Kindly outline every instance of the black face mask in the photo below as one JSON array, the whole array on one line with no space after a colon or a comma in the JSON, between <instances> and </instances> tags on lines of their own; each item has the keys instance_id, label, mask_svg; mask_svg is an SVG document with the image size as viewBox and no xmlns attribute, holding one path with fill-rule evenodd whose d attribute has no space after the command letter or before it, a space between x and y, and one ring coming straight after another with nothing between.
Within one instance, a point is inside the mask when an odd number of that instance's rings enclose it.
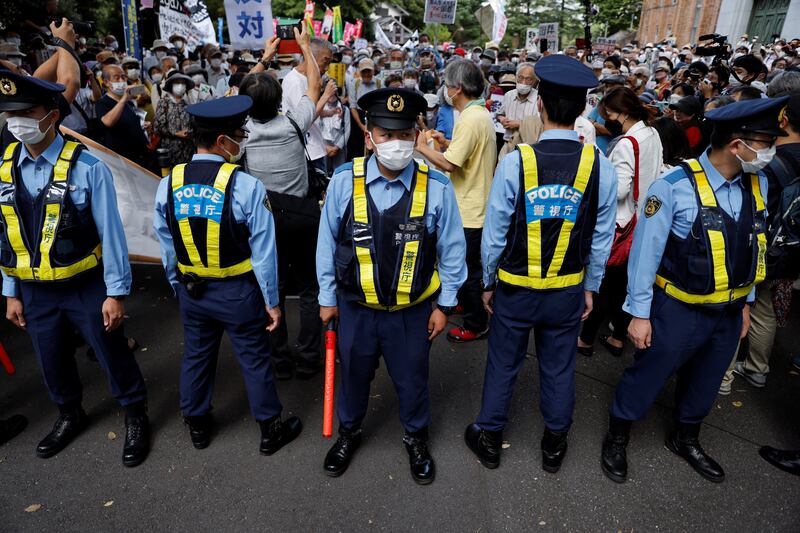
<instances>
[{"instance_id":1,"label":"black face mask","mask_svg":"<svg viewBox=\"0 0 800 533\"><path fill-rule=\"evenodd\" d=\"M616 137L622 134L622 125L618 121L614 120L606 120L604 126L609 132L612 137Z\"/></svg>"}]
</instances>

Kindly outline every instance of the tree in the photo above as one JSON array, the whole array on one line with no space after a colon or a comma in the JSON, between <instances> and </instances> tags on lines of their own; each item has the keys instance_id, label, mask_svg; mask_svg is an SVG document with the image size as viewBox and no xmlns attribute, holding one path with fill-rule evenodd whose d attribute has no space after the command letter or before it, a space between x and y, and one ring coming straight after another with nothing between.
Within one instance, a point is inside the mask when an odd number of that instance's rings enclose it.
<instances>
[{"instance_id":1,"label":"tree","mask_svg":"<svg viewBox=\"0 0 800 533\"><path fill-rule=\"evenodd\" d=\"M595 0L594 4L598 7L599 11L597 16L593 18L593 26L606 35L611 35L619 31L624 30L634 29L638 27L642 3L642 0Z\"/></svg>"}]
</instances>

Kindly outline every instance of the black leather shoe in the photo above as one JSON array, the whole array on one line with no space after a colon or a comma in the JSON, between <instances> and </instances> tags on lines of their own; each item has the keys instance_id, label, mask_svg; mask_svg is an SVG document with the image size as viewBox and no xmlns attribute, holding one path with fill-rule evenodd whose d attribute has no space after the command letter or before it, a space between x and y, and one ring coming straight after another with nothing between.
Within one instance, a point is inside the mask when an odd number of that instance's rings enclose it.
<instances>
[{"instance_id":1,"label":"black leather shoe","mask_svg":"<svg viewBox=\"0 0 800 533\"><path fill-rule=\"evenodd\" d=\"M141 416L126 416L126 436L123 451L123 465L127 467L135 467L142 463L146 458L150 449L150 427L147 415Z\"/></svg>"},{"instance_id":2,"label":"black leather shoe","mask_svg":"<svg viewBox=\"0 0 800 533\"><path fill-rule=\"evenodd\" d=\"M627 462L626 447L629 441L629 437L631 421L611 417L608 432L602 445L601 462L601 466L605 475L614 482L621 483L625 482L627 478Z\"/></svg>"},{"instance_id":3,"label":"black leather shoe","mask_svg":"<svg viewBox=\"0 0 800 533\"><path fill-rule=\"evenodd\" d=\"M612 336L609 335L604 335L599 337L599 341L604 348L614 357L621 357L623 354L624 347L618 347L611 344L608 339Z\"/></svg>"},{"instance_id":4,"label":"black leather shoe","mask_svg":"<svg viewBox=\"0 0 800 533\"><path fill-rule=\"evenodd\" d=\"M665 442L666 448L687 461L695 471L708 480L717 483L724 481L725 475L721 466L704 451L698 440L700 424L678 424L678 428L668 436Z\"/></svg>"},{"instance_id":5,"label":"black leather shoe","mask_svg":"<svg viewBox=\"0 0 800 533\"><path fill-rule=\"evenodd\" d=\"M542 468L546 471L552 473L556 473L560 468L567 451L568 446L567 439L567 432L555 433L546 428L541 441L542 459Z\"/></svg>"},{"instance_id":6,"label":"black leather shoe","mask_svg":"<svg viewBox=\"0 0 800 533\"><path fill-rule=\"evenodd\" d=\"M302 423L299 418L294 416L282 421L279 415L269 420L263 421L259 421L262 435L259 449L261 454L269 456L273 454L287 444L294 440L302 431Z\"/></svg>"},{"instance_id":7,"label":"black leather shoe","mask_svg":"<svg viewBox=\"0 0 800 533\"><path fill-rule=\"evenodd\" d=\"M0 445L4 444L22 432L26 427L28 423L27 418L21 415L14 415L4 420L0 420Z\"/></svg>"},{"instance_id":8,"label":"black leather shoe","mask_svg":"<svg viewBox=\"0 0 800 533\"><path fill-rule=\"evenodd\" d=\"M406 432L403 439L404 444L409 457L410 468L412 477L417 484L424 485L432 483L435 478L435 463L428 449L427 442L427 428L413 433Z\"/></svg>"},{"instance_id":9,"label":"black leather shoe","mask_svg":"<svg viewBox=\"0 0 800 533\"><path fill-rule=\"evenodd\" d=\"M294 364L290 361L281 361L273 364L273 373L276 379L283 381L291 379L293 375L294 371Z\"/></svg>"},{"instance_id":10,"label":"black leather shoe","mask_svg":"<svg viewBox=\"0 0 800 533\"><path fill-rule=\"evenodd\" d=\"M760 456L774 466L786 472L800 476L800 450L779 450L769 446L765 446L759 449Z\"/></svg>"},{"instance_id":11,"label":"black leather shoe","mask_svg":"<svg viewBox=\"0 0 800 533\"><path fill-rule=\"evenodd\" d=\"M502 443L502 431L489 431L481 429L477 424L470 424L465 431L464 438L467 445L478 458L483 466L490 469L494 469L498 467L500 463L500 454Z\"/></svg>"},{"instance_id":12,"label":"black leather shoe","mask_svg":"<svg viewBox=\"0 0 800 533\"><path fill-rule=\"evenodd\" d=\"M324 462L324 470L325 474L331 477L339 477L346 471L354 454L360 446L362 438L362 433L360 429L352 430L347 430L340 427L338 439L327 453Z\"/></svg>"},{"instance_id":13,"label":"black leather shoe","mask_svg":"<svg viewBox=\"0 0 800 533\"><path fill-rule=\"evenodd\" d=\"M210 443L213 426L213 420L211 414L207 414L199 416L188 416L183 419L188 426L191 442L196 449L204 449L208 447Z\"/></svg>"},{"instance_id":14,"label":"black leather shoe","mask_svg":"<svg viewBox=\"0 0 800 533\"><path fill-rule=\"evenodd\" d=\"M309 380L318 374L321 370L321 363L318 362L314 363L300 362L298 361L295 366L295 378L302 380Z\"/></svg>"},{"instance_id":15,"label":"black leather shoe","mask_svg":"<svg viewBox=\"0 0 800 533\"><path fill-rule=\"evenodd\" d=\"M88 426L89 420L85 412L81 407L76 410L68 413L64 412L60 414L52 430L38 445L36 451L37 456L41 458L48 458L54 456L68 446L70 442Z\"/></svg>"}]
</instances>

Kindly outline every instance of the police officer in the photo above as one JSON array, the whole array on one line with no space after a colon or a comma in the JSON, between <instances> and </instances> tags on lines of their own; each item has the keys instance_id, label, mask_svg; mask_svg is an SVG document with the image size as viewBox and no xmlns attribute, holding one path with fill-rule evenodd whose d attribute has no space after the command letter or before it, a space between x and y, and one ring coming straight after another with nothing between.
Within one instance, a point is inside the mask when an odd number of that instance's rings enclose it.
<instances>
[{"instance_id":1,"label":"police officer","mask_svg":"<svg viewBox=\"0 0 800 533\"><path fill-rule=\"evenodd\" d=\"M0 420L0 445L4 444L22 432L27 426L28 422L27 418L19 414L15 414L6 419Z\"/></svg>"},{"instance_id":2,"label":"police officer","mask_svg":"<svg viewBox=\"0 0 800 533\"><path fill-rule=\"evenodd\" d=\"M382 354L399 397L400 418L405 430L403 441L408 452L412 478L421 485L433 482L436 467L427 447L430 412L428 386L428 361L431 341L443 331L456 303L457 291L466 279L465 244L463 229L453 189L446 176L412 160L416 134L416 118L426 110L426 100L415 90L386 88L373 91L359 99L358 106L367 113L366 146L376 154L339 167L331 181L321 219L317 252L317 273L320 289L321 320L326 323L338 317L338 345L341 361L341 382L338 403L339 437L324 459L324 472L333 478L344 473L362 440L361 425L366 414L371 383Z\"/></svg>"},{"instance_id":3,"label":"police officer","mask_svg":"<svg viewBox=\"0 0 800 533\"><path fill-rule=\"evenodd\" d=\"M113 178L107 166L75 142L65 140L57 131L63 115L57 99L65 89L63 85L0 70L0 111L5 111L9 130L17 140L6 147L0 169L0 262L3 274L3 294L7 299L7 318L30 334L51 400L58 404L60 414L51 432L39 443L36 453L41 458L51 457L66 447L88 424L88 418L82 407L82 389L73 352L73 329L77 329L92 348L107 375L113 395L126 411L126 436L123 453L123 464L135 467L145 459L149 450L149 424L146 412L146 389L140 370L123 334L124 298L130 291L131 277L126 240L117 207Z\"/></svg>"},{"instance_id":4,"label":"police officer","mask_svg":"<svg viewBox=\"0 0 800 533\"><path fill-rule=\"evenodd\" d=\"M635 230L628 270L628 293L623 309L634 317L627 331L636 348L634 364L625 371L617 387L610 413L610 427L602 447L602 469L614 482L624 482L627 475L626 449L631 423L644 417L668 378L677 372L674 418L675 427L666 440L666 447L689 463L703 477L716 483L724 480L724 470L703 449L698 440L700 426L713 404L721 381L739 342L749 327L749 304L754 301L754 286L765 278L766 178L758 172L773 158L775 137L786 134L778 128L778 116L788 98L743 101L710 111L705 118L714 125L709 150L663 175L651 185L643 212Z\"/></svg>"},{"instance_id":5,"label":"police officer","mask_svg":"<svg viewBox=\"0 0 800 533\"><path fill-rule=\"evenodd\" d=\"M212 429L211 404L218 353L223 332L227 332L241 366L252 413L261 430L260 453L270 456L298 436L303 426L297 417L281 420L282 406L278 397L270 364L269 332L274 331L280 320L274 223L266 190L258 179L242 171L236 163L243 153L248 133L244 127L252 101L249 96L234 96L191 105L186 109L193 119L193 137L198 149L190 163L175 166L170 175L161 181L156 198L154 227L158 236L167 277L176 292L184 325L184 354L180 378L181 408L195 449L209 446Z\"/></svg>"},{"instance_id":6,"label":"police officer","mask_svg":"<svg viewBox=\"0 0 800 533\"><path fill-rule=\"evenodd\" d=\"M549 56L536 63L536 75L540 79L538 107L545 128L537 144L520 146L500 162L490 192L481 250L483 266L483 301L491 319L482 403L476 422L467 427L464 440L486 468L499 467L502 432L507 422L514 383L525 359L530 332L534 329L541 384L540 408L546 425L541 443L543 468L550 473L558 472L567 450L567 434L573 418L576 344L581 322L592 310L592 293L599 290L613 235L616 209L616 174L613 166L592 144L582 145L573 129L576 118L583 112L587 90L598 84L590 68L565 56Z\"/></svg>"}]
</instances>

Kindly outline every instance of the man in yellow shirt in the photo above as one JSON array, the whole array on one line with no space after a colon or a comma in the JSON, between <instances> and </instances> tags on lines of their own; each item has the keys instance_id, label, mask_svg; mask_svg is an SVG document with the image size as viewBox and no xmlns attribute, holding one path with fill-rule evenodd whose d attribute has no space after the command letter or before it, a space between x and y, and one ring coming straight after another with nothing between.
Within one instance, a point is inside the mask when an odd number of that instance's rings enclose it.
<instances>
[{"instance_id":1,"label":"man in yellow shirt","mask_svg":"<svg viewBox=\"0 0 800 533\"><path fill-rule=\"evenodd\" d=\"M485 211L497 158L497 148L493 123L482 96L484 91L485 81L480 69L469 60L456 60L447 66L444 77L445 89L443 93L446 102L461 113L455 125L452 138L445 152L441 153L428 147L425 136L418 136L417 151L437 167L449 172L463 222L467 246L466 253L468 277L459 293L459 302L464 308L464 326L451 329L446 337L453 342L466 342L482 338L488 333L488 316L481 302L481 270L480 250ZM435 136L440 143L447 143L442 134Z\"/></svg>"}]
</instances>

